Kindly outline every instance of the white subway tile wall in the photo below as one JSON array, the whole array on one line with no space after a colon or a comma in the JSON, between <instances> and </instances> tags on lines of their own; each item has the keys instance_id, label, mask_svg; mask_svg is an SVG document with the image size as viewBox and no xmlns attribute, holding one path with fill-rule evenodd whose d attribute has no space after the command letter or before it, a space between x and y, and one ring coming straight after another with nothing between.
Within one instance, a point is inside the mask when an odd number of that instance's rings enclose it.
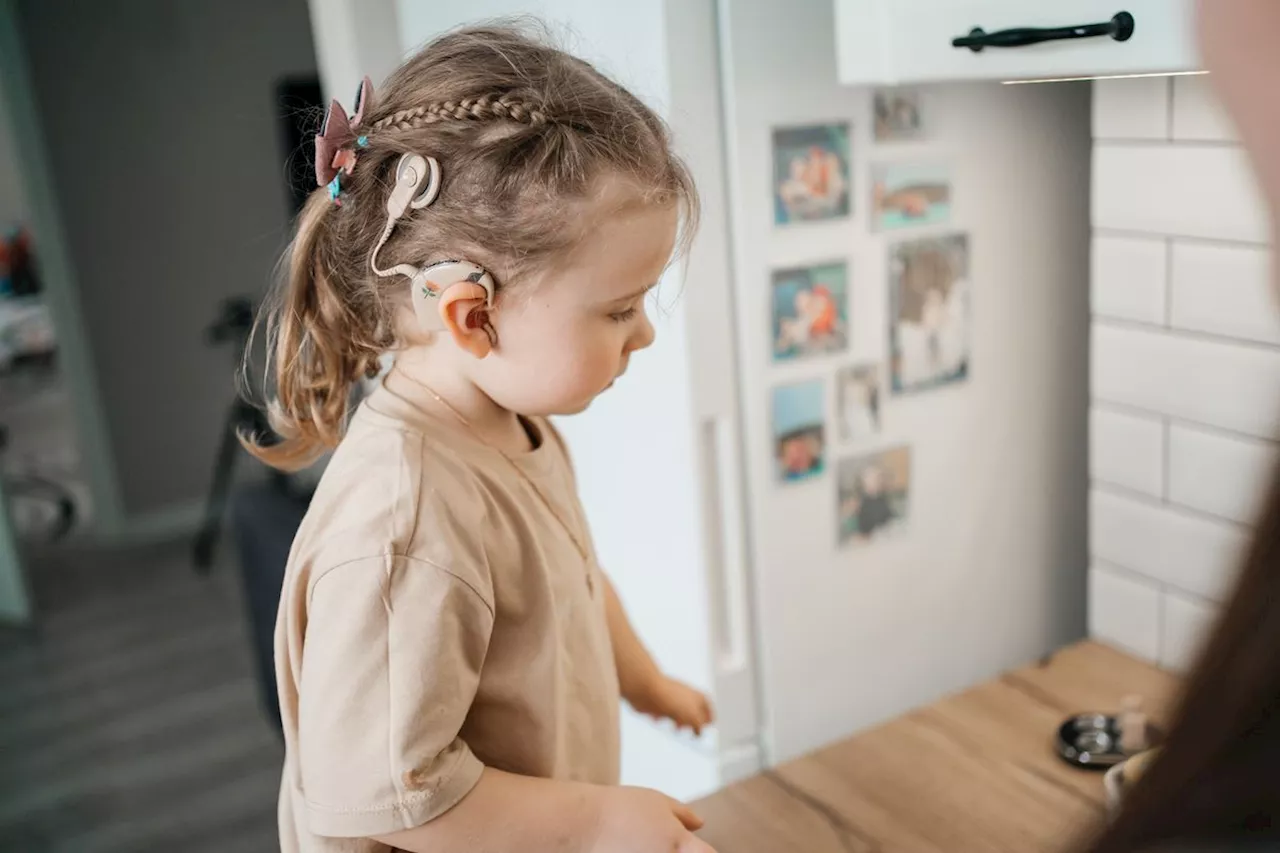
<instances>
[{"instance_id":1,"label":"white subway tile wall","mask_svg":"<svg viewBox=\"0 0 1280 853\"><path fill-rule=\"evenodd\" d=\"M1168 138L1170 127L1170 94L1165 80L1160 78L1126 78L1107 81L1107 86L1095 85L1093 95L1093 115L1094 139L1113 138L1125 140L1143 139L1164 140Z\"/></svg>"},{"instance_id":2,"label":"white subway tile wall","mask_svg":"<svg viewBox=\"0 0 1280 853\"><path fill-rule=\"evenodd\" d=\"M1092 636L1165 667L1182 671L1192 662L1233 581L1275 459L1280 379L1280 316L1272 276L1271 228L1235 133L1204 77L1096 81L1094 91L1092 327L1090 450L1091 477L1089 630Z\"/></svg>"},{"instance_id":3,"label":"white subway tile wall","mask_svg":"<svg viewBox=\"0 0 1280 853\"><path fill-rule=\"evenodd\" d=\"M1096 404L1090 411L1090 470L1093 481L1124 487L1158 499L1164 496L1164 435L1166 427L1162 419L1154 416L1138 415L1111 410Z\"/></svg>"},{"instance_id":4,"label":"white subway tile wall","mask_svg":"<svg viewBox=\"0 0 1280 853\"><path fill-rule=\"evenodd\" d=\"M1169 300L1169 321L1173 328L1280 345L1280 312L1272 277L1272 254L1268 247L1173 241L1170 252L1172 264Z\"/></svg>"},{"instance_id":5,"label":"white subway tile wall","mask_svg":"<svg viewBox=\"0 0 1280 853\"><path fill-rule=\"evenodd\" d=\"M1252 523L1273 468L1274 448L1271 442L1217 432L1180 424L1172 424L1169 429L1168 472L1167 496L1171 503L1221 517L1242 524Z\"/></svg>"},{"instance_id":6,"label":"white subway tile wall","mask_svg":"<svg viewBox=\"0 0 1280 853\"><path fill-rule=\"evenodd\" d=\"M1095 227L1158 235L1253 242L1264 242L1270 234L1263 203L1252 177L1246 154L1237 146L1156 142L1146 145L1100 139L1094 143L1092 185L1092 222Z\"/></svg>"},{"instance_id":7,"label":"white subway tile wall","mask_svg":"<svg viewBox=\"0 0 1280 853\"><path fill-rule=\"evenodd\" d=\"M1091 636L1151 661L1157 660L1160 654L1162 593L1158 585L1106 567L1095 565L1089 572L1088 621Z\"/></svg>"},{"instance_id":8,"label":"white subway tile wall","mask_svg":"<svg viewBox=\"0 0 1280 853\"><path fill-rule=\"evenodd\" d=\"M1091 552L1094 559L1128 569L1163 585L1192 593L1207 600L1220 600L1227 593L1234 566L1247 540L1247 532L1236 525L1203 516L1166 504L1146 501L1096 485L1091 492L1090 505Z\"/></svg>"},{"instance_id":9,"label":"white subway tile wall","mask_svg":"<svg viewBox=\"0 0 1280 853\"><path fill-rule=\"evenodd\" d=\"M1272 437L1275 425L1275 390L1280 387L1280 349L1246 345L1223 339L1209 339L1156 328L1117 325L1097 317L1092 324L1091 384L1094 400L1131 407L1262 438Z\"/></svg>"},{"instance_id":10,"label":"white subway tile wall","mask_svg":"<svg viewBox=\"0 0 1280 853\"><path fill-rule=\"evenodd\" d=\"M1169 248L1165 239L1095 236L1092 242L1091 265L1091 297L1093 313L1099 316L1162 325L1166 322L1168 307L1168 264Z\"/></svg>"}]
</instances>

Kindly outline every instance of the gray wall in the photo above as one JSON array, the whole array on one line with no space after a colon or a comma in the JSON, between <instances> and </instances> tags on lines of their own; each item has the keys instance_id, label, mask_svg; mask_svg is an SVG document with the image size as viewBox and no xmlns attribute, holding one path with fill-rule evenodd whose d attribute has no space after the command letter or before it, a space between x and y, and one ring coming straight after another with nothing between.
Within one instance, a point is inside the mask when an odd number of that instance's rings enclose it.
<instances>
[{"instance_id":1,"label":"gray wall","mask_svg":"<svg viewBox=\"0 0 1280 853\"><path fill-rule=\"evenodd\" d=\"M12 127L7 110L0 109L0 235L10 227L26 220L27 215L26 202L20 182Z\"/></svg>"},{"instance_id":2,"label":"gray wall","mask_svg":"<svg viewBox=\"0 0 1280 853\"><path fill-rule=\"evenodd\" d=\"M226 407L234 392L231 354L224 348L209 347L203 333L224 296L263 292L288 233L289 209L275 109L275 83L283 76L315 73L306 0L228 0L215 4L135 0L98 4L64 0L29 0L20 5L20 17L51 165L80 288L80 299L108 428L126 518L199 500L205 491Z\"/></svg>"}]
</instances>

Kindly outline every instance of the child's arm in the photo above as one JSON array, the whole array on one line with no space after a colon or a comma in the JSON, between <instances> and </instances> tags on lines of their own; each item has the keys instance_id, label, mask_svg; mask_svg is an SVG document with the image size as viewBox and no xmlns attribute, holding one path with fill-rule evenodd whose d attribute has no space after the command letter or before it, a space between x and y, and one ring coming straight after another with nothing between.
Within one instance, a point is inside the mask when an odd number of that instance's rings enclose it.
<instances>
[{"instance_id":1,"label":"child's arm","mask_svg":"<svg viewBox=\"0 0 1280 853\"><path fill-rule=\"evenodd\" d=\"M471 853L513 853L534 850L547 853L590 853L597 850L621 853L716 853L692 834L702 823L687 807L656 792L647 789L607 787L530 778L486 768L477 786L454 808L423 826L374 839L410 853L465 850Z\"/></svg>"},{"instance_id":2,"label":"child's arm","mask_svg":"<svg viewBox=\"0 0 1280 853\"><path fill-rule=\"evenodd\" d=\"M670 719L680 727L689 727L697 734L713 720L713 714L709 700L699 691L663 675L631 626L621 602L611 583L605 577L606 614L622 696L637 711L653 717Z\"/></svg>"}]
</instances>

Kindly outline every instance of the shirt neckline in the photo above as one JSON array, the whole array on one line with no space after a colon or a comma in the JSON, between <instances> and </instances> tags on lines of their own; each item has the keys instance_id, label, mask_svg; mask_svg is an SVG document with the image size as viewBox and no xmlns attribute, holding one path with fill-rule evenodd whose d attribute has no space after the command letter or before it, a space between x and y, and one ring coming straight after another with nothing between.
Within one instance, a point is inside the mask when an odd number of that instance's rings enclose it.
<instances>
[{"instance_id":1,"label":"shirt neckline","mask_svg":"<svg viewBox=\"0 0 1280 853\"><path fill-rule=\"evenodd\" d=\"M356 417L364 417L387 426L410 430L428 439L447 435L452 439L448 446L497 460L503 465L514 464L526 473L542 475L548 471L552 463L552 454L547 448L555 441L544 418L518 415L527 432L535 433L540 439L536 447L527 451L515 453L504 452L477 437L472 431L453 418L434 411L435 402L417 398L407 393L387 387L385 375L378 382L374 390L362 403Z\"/></svg>"}]
</instances>

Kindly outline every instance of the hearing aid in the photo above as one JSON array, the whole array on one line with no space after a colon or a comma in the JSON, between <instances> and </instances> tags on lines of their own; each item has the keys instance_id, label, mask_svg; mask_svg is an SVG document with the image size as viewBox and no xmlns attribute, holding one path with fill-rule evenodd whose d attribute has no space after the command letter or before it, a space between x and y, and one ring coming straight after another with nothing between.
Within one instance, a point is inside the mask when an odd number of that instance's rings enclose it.
<instances>
[{"instance_id":1,"label":"hearing aid","mask_svg":"<svg viewBox=\"0 0 1280 853\"><path fill-rule=\"evenodd\" d=\"M444 329L439 310L439 298L453 285L463 283L477 284L484 288L486 295L484 311L492 310L494 283L489 273L479 266L464 260L446 260L416 269L411 286L414 309L419 322L424 329L433 330ZM486 317L480 327L484 329L493 343L494 333Z\"/></svg>"},{"instance_id":2,"label":"hearing aid","mask_svg":"<svg viewBox=\"0 0 1280 853\"><path fill-rule=\"evenodd\" d=\"M382 234L370 255L370 267L378 277L407 276L411 283L411 296L416 317L424 329L434 331L445 328L439 310L439 298L451 286L462 283L477 284L485 290L485 311L492 311L495 289L495 284L490 274L480 266L462 259L440 261L421 267L403 262L383 270L377 266L377 255L389 238L397 222L411 210L425 209L438 198L441 185L441 169L437 159L407 152L400 157L395 174L395 184L388 196L386 206L388 218ZM493 344L495 335L486 318L483 327Z\"/></svg>"}]
</instances>

